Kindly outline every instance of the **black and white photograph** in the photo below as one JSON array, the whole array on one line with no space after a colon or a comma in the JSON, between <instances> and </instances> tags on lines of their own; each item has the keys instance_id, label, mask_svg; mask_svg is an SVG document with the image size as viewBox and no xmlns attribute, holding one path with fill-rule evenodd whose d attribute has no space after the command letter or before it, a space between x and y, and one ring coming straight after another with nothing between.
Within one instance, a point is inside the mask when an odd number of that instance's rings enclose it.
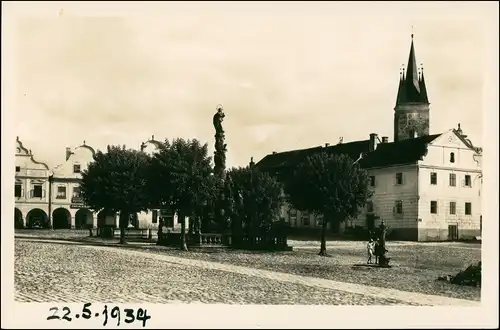
<instances>
[{"instance_id":1,"label":"black and white photograph","mask_svg":"<svg viewBox=\"0 0 500 330\"><path fill-rule=\"evenodd\" d=\"M309 328L498 327L498 2L282 2L268 1L25 2L3 1L2 10L2 328Z\"/></svg>"}]
</instances>

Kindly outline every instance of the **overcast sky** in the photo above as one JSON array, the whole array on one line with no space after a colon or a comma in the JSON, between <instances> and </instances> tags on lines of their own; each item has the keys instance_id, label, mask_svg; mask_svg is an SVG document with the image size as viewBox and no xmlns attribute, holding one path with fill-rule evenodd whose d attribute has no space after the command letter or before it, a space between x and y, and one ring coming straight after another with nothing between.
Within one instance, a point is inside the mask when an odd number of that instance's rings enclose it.
<instances>
[{"instance_id":1,"label":"overcast sky","mask_svg":"<svg viewBox=\"0 0 500 330\"><path fill-rule=\"evenodd\" d=\"M131 8L119 4L120 14L101 7L98 17L96 8L53 8L43 16L27 15L16 22L15 105L16 132L26 147L32 149L36 159L53 166L64 161L65 147L76 147L84 141L97 149L104 149L107 144L122 144L135 148L152 135L159 140L176 137L196 138L209 143L211 153L214 145L212 118L218 103L224 105L228 166L246 165L252 156L256 162L269 153L338 142L340 135L346 142L368 138L371 132L393 139L393 114L401 65L407 63L413 25L417 62L423 63L431 109L431 133L443 132L460 124L475 144L481 144L483 67L484 29L478 8L468 3L393 4L371 3L306 3L155 4L131 15Z\"/></svg>"}]
</instances>

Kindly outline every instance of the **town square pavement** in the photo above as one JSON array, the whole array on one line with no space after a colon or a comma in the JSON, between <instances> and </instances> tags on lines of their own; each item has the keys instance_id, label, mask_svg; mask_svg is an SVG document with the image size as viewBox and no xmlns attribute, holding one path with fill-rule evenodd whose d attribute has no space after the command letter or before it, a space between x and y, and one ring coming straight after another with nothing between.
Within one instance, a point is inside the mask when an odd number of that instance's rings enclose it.
<instances>
[{"instance_id":1,"label":"town square pavement","mask_svg":"<svg viewBox=\"0 0 500 330\"><path fill-rule=\"evenodd\" d=\"M479 302L402 291L390 289L276 272L244 267L170 256L114 247L84 245L60 241L23 239L15 238L15 300L21 302L109 302L184 303L261 304L277 304L378 305L440 305L477 306Z\"/></svg>"}]
</instances>

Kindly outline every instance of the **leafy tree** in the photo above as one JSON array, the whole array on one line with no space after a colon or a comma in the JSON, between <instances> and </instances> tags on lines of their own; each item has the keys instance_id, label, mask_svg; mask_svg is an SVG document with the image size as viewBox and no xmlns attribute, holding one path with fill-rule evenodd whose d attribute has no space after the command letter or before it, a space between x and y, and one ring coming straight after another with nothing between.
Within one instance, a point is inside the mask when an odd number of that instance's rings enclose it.
<instances>
[{"instance_id":1,"label":"leafy tree","mask_svg":"<svg viewBox=\"0 0 500 330\"><path fill-rule=\"evenodd\" d=\"M297 209L310 212L316 215L323 215L320 255L326 256L326 231L328 222L335 224L342 222L348 217L354 217L359 214L360 208L364 206L371 193L368 187L368 177L367 172L359 167L351 158L346 155L329 154L323 152L308 157L298 165L291 178L286 180L285 189L291 203Z\"/></svg>"},{"instance_id":2,"label":"leafy tree","mask_svg":"<svg viewBox=\"0 0 500 330\"><path fill-rule=\"evenodd\" d=\"M177 214L181 224L181 249L187 251L186 237L185 234L186 230L185 217L190 216L194 218L199 215L200 205L204 205L213 195L214 185L211 162L211 158L208 154L208 144L202 145L197 139L187 140L178 138L171 141L166 140L160 147L151 160L148 189L151 197L151 203L170 208L173 212Z\"/></svg>"},{"instance_id":3,"label":"leafy tree","mask_svg":"<svg viewBox=\"0 0 500 330\"><path fill-rule=\"evenodd\" d=\"M254 167L247 166L243 168L233 168L229 170L227 175L231 178L232 183L233 217L233 233L238 233L244 223L247 232L250 236L261 233L266 233L271 229L273 222L277 219L282 202L281 194L282 192L282 184L268 174L260 171Z\"/></svg>"},{"instance_id":4,"label":"leafy tree","mask_svg":"<svg viewBox=\"0 0 500 330\"><path fill-rule=\"evenodd\" d=\"M101 210L105 210L114 214L119 213L120 243L125 244L125 230L128 226L130 217L138 212L147 210L148 202L148 197L145 189L146 183L146 174L149 168L150 158L145 154L136 150L129 150L124 147L116 146L108 146L106 154L100 151L96 152L94 160L82 174L81 187L82 198L89 207L97 212Z\"/></svg>"}]
</instances>

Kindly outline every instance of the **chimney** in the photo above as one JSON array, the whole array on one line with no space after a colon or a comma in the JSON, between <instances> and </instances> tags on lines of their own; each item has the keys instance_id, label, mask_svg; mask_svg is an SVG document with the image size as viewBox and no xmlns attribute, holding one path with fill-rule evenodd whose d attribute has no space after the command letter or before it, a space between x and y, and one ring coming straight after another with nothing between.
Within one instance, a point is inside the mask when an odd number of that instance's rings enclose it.
<instances>
[{"instance_id":1,"label":"chimney","mask_svg":"<svg viewBox=\"0 0 500 330\"><path fill-rule=\"evenodd\" d=\"M325 147L329 147L331 145L329 143L325 143Z\"/></svg>"},{"instance_id":2,"label":"chimney","mask_svg":"<svg viewBox=\"0 0 500 330\"><path fill-rule=\"evenodd\" d=\"M71 149L72 148L66 147L66 160L68 160L71 154L72 154Z\"/></svg>"},{"instance_id":3,"label":"chimney","mask_svg":"<svg viewBox=\"0 0 500 330\"><path fill-rule=\"evenodd\" d=\"M388 138L389 137L386 136L382 137L382 143L388 143Z\"/></svg>"},{"instance_id":4,"label":"chimney","mask_svg":"<svg viewBox=\"0 0 500 330\"><path fill-rule=\"evenodd\" d=\"M277 152L275 151L273 151L272 154L277 154Z\"/></svg>"},{"instance_id":5,"label":"chimney","mask_svg":"<svg viewBox=\"0 0 500 330\"><path fill-rule=\"evenodd\" d=\"M369 147L369 151L375 151L377 147L378 138L376 133L372 133L370 134Z\"/></svg>"}]
</instances>

